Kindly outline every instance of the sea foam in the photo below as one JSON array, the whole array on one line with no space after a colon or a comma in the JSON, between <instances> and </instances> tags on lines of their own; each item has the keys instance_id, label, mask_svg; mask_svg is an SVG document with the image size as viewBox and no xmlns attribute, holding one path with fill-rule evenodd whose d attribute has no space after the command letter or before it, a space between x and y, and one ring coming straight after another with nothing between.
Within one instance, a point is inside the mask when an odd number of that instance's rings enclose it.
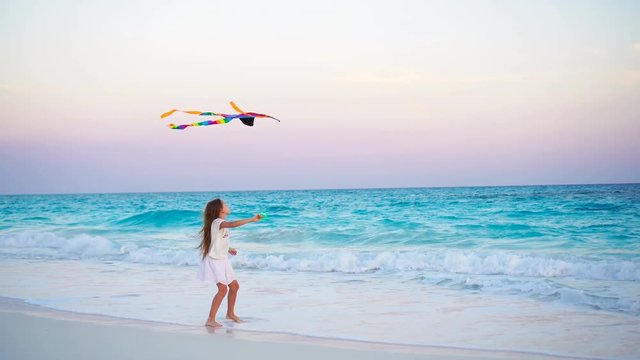
<instances>
[{"instance_id":1,"label":"sea foam","mask_svg":"<svg viewBox=\"0 0 640 360\"><path fill-rule=\"evenodd\" d=\"M319 247L297 252L272 252L241 250L238 256L233 257L233 264L239 268L285 271L361 273L381 271L385 272L422 271L459 274L524 276L533 277L573 277L579 279L597 280L640 281L640 262L632 260L608 259L558 254L515 252L503 250L470 250L441 248L367 251L361 250ZM194 243L189 246L182 245L178 248L154 246L141 246L134 243L117 243L101 236L82 234L67 237L50 232L21 231L17 233L0 235L0 246L7 255L14 249L48 249L52 257L63 259L89 258L154 264L197 265L200 260Z\"/></svg>"}]
</instances>

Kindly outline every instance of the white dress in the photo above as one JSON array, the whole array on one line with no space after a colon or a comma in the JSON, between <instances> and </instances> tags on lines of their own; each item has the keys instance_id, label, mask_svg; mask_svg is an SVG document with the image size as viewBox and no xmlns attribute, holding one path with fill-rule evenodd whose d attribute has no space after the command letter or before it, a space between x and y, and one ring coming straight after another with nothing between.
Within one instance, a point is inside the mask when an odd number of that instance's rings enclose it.
<instances>
[{"instance_id":1,"label":"white dress","mask_svg":"<svg viewBox=\"0 0 640 360\"><path fill-rule=\"evenodd\" d=\"M211 239L212 241L209 253L205 257L201 263L198 275L198 279L205 281L211 281L228 285L236 279L234 271L228 258L229 242L229 230L226 228L219 228L224 219L217 218L212 222L211 229Z\"/></svg>"}]
</instances>

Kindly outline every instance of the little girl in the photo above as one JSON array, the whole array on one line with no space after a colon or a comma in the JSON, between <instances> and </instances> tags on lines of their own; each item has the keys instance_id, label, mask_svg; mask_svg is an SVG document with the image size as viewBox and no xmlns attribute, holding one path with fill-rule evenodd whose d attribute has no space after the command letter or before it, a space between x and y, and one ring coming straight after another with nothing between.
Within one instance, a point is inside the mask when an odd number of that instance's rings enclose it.
<instances>
[{"instance_id":1,"label":"little girl","mask_svg":"<svg viewBox=\"0 0 640 360\"><path fill-rule=\"evenodd\" d=\"M199 248L203 257L198 277L202 280L214 280L219 291L213 298L208 318L205 325L213 328L223 326L215 320L217 311L228 290L228 306L226 318L238 323L241 319L233 312L239 286L227 254L237 255L236 249L229 247L229 228L235 228L261 219L262 215L258 214L251 218L229 222L225 220L230 211L229 207L220 199L214 199L207 204L204 214L204 225L200 232L202 239Z\"/></svg>"}]
</instances>

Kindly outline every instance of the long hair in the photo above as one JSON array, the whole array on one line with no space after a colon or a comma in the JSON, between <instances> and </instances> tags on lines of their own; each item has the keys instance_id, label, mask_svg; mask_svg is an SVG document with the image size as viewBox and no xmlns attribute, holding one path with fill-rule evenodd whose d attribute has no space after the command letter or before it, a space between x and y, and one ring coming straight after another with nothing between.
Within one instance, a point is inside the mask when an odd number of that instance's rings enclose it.
<instances>
[{"instance_id":1,"label":"long hair","mask_svg":"<svg viewBox=\"0 0 640 360\"><path fill-rule=\"evenodd\" d=\"M216 199L207 203L204 213L204 223L202 228L199 233L202 238L200 245L198 247L202 255L203 260L209 252L211 245L211 226L213 221L218 218L223 207L223 203L221 199Z\"/></svg>"}]
</instances>

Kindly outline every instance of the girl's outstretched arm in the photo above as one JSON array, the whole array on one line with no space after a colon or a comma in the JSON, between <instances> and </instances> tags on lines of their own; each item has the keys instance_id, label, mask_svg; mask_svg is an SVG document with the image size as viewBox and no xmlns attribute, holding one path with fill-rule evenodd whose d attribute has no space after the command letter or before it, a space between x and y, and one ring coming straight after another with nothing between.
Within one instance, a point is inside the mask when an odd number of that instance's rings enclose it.
<instances>
[{"instance_id":1,"label":"girl's outstretched arm","mask_svg":"<svg viewBox=\"0 0 640 360\"><path fill-rule=\"evenodd\" d=\"M250 218L227 222L229 221L225 221L221 223L220 228L233 228L238 227L244 225L248 223L259 221L263 216L259 214L256 214L256 215Z\"/></svg>"}]
</instances>

